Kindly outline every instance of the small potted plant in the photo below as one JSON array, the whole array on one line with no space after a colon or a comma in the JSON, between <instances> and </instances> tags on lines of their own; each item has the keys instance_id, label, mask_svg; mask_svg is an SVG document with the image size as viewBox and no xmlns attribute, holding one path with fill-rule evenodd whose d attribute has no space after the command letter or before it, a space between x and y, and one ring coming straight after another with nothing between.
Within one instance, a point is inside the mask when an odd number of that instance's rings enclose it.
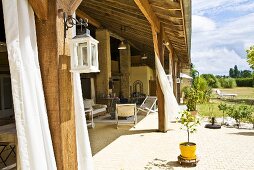
<instances>
[{"instance_id":1,"label":"small potted plant","mask_svg":"<svg viewBox=\"0 0 254 170\"><path fill-rule=\"evenodd\" d=\"M192 142L190 142L190 133L194 133L196 130L196 126L200 124L200 122L198 118L190 113L189 111L183 111L181 114L180 118L180 122L182 125L181 129L185 128L187 132L188 138L187 137L188 141L186 142L180 143L180 147L181 155L184 159L193 160L191 159L196 159L196 144Z\"/></svg>"}]
</instances>

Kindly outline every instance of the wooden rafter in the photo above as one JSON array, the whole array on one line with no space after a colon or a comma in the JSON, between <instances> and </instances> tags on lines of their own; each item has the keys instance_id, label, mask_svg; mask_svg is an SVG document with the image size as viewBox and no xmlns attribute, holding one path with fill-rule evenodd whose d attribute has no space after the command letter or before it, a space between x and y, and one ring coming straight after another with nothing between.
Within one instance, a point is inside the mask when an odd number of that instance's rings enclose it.
<instances>
[{"instance_id":1,"label":"wooden rafter","mask_svg":"<svg viewBox=\"0 0 254 170\"><path fill-rule=\"evenodd\" d=\"M81 4L82 0L69 0L68 9L69 9L68 12L71 16L76 10L80 4Z\"/></svg>"},{"instance_id":2,"label":"wooden rafter","mask_svg":"<svg viewBox=\"0 0 254 170\"><path fill-rule=\"evenodd\" d=\"M86 19L84 18L88 19L88 23L90 23L96 27L99 28L103 25L99 24L101 23L99 22L93 18L88 15L84 12L79 9L76 10L76 15L83 19Z\"/></svg>"},{"instance_id":3,"label":"wooden rafter","mask_svg":"<svg viewBox=\"0 0 254 170\"><path fill-rule=\"evenodd\" d=\"M181 12L182 12L183 20L184 33L185 39L185 43L187 46L187 41L186 30L185 17L183 5L183 1L181 0L180 0Z\"/></svg>"},{"instance_id":4,"label":"wooden rafter","mask_svg":"<svg viewBox=\"0 0 254 170\"><path fill-rule=\"evenodd\" d=\"M181 9L179 3L168 0L167 1L157 0L150 0L151 5L154 6L152 5L163 7L166 9L177 9L177 10Z\"/></svg>"},{"instance_id":5,"label":"wooden rafter","mask_svg":"<svg viewBox=\"0 0 254 170\"><path fill-rule=\"evenodd\" d=\"M148 1L149 0L134 0L137 5L141 11L144 15L155 30L156 32L160 32L160 23L157 17L154 13Z\"/></svg>"}]
</instances>

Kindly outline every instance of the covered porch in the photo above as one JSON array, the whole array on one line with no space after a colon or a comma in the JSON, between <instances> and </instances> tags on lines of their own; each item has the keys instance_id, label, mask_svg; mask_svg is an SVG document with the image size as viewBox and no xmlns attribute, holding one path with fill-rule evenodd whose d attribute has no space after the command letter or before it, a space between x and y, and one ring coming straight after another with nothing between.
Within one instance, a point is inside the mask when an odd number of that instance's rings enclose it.
<instances>
[{"instance_id":1,"label":"covered porch","mask_svg":"<svg viewBox=\"0 0 254 170\"><path fill-rule=\"evenodd\" d=\"M152 129L144 130L140 129L140 131L160 131L164 132L168 131L165 124L164 97L155 70L155 54L158 56L166 74L171 74L174 93L179 101L180 95L180 85L177 81L184 69L188 70L190 67L190 1L157 1L149 0L141 1L137 0L131 1L101 0L103 1L87 0L83 1L79 0L68 1L60 0L46 2L34 0L29 1L36 15L36 25L39 60L49 125L58 169L76 169L77 165L72 163L77 161L76 155L75 114L74 108L72 76L70 70L70 50L68 45L71 41L72 35L71 30L67 31L67 39L63 35L63 12L70 14L76 13L78 18L88 19L89 27L91 31L91 36L99 41L98 52L99 68L101 72L95 73L89 73L81 74L81 79L83 94L83 98L88 98L92 99L97 103L105 104L104 100L105 96L116 96L130 99L134 93L141 93L147 95L156 95L158 99L158 117L152 121L156 121ZM7 51L5 50L0 55L2 63L0 73L10 76L7 58ZM119 49L119 43L124 43L126 49ZM5 41L5 37L1 36L1 41ZM142 85L135 86L140 81ZM104 127L99 125L96 129ZM90 143L94 146L93 139ZM108 129L112 126L108 124ZM91 133L93 129L88 130Z\"/></svg>"}]
</instances>

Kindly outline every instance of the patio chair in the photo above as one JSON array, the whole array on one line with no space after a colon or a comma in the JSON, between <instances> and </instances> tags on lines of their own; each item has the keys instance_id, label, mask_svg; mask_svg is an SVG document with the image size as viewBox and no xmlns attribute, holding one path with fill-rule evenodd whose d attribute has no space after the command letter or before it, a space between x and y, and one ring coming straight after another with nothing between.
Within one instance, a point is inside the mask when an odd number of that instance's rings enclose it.
<instances>
[{"instance_id":1,"label":"patio chair","mask_svg":"<svg viewBox=\"0 0 254 170\"><path fill-rule=\"evenodd\" d=\"M116 104L116 111L115 109L116 124L118 129L118 125L121 121L121 123L129 123L130 121L134 123L135 126L137 122L137 113L136 104ZM128 119L120 121L119 121L119 117L126 118Z\"/></svg>"},{"instance_id":2,"label":"patio chair","mask_svg":"<svg viewBox=\"0 0 254 170\"><path fill-rule=\"evenodd\" d=\"M229 94L223 93L218 89L217 88L216 93L218 96L218 98L230 97L234 98L238 95L236 94Z\"/></svg>"},{"instance_id":3,"label":"patio chair","mask_svg":"<svg viewBox=\"0 0 254 170\"><path fill-rule=\"evenodd\" d=\"M155 96L147 96L143 102L137 109L139 112L140 110L147 113L145 114L147 115L151 112L155 112L157 111L156 106L157 97Z\"/></svg>"},{"instance_id":4,"label":"patio chair","mask_svg":"<svg viewBox=\"0 0 254 170\"><path fill-rule=\"evenodd\" d=\"M0 152L0 157L1 163L3 163L7 168L7 163L6 163L8 159L11 155L13 152L14 156L16 156L15 149L15 145L12 143L4 142L0 142L1 151ZM4 159L3 155L6 155ZM6 154L3 153L6 152Z\"/></svg>"}]
</instances>

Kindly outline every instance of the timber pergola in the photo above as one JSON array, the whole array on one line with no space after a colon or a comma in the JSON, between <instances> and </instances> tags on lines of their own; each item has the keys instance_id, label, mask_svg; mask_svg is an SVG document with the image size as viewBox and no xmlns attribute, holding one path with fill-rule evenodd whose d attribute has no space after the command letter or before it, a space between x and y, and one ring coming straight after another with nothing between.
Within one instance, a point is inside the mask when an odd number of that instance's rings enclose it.
<instances>
[{"instance_id":1,"label":"timber pergola","mask_svg":"<svg viewBox=\"0 0 254 170\"><path fill-rule=\"evenodd\" d=\"M90 18L91 23L98 28L105 28L114 33L120 35L138 49L142 49L145 45L145 50L151 54L157 53L163 65L165 60L168 62L172 71L175 95L179 97L180 87L176 82L176 78L179 77L180 69L190 68L190 17L191 2L188 0L184 1L180 0L104 0L83 0L79 6L76 14L82 18ZM159 108L159 131L166 131L164 123L164 106L163 95L158 83L157 81L158 110ZM150 65L154 66L154 58L148 58ZM165 46L168 50L164 50Z\"/></svg>"},{"instance_id":2,"label":"timber pergola","mask_svg":"<svg viewBox=\"0 0 254 170\"><path fill-rule=\"evenodd\" d=\"M42 78L50 128L56 159L58 169L77 169L76 142L74 109L72 85L70 69L70 58L69 41L71 38L71 30L68 31L66 39L64 41L63 16L63 11L72 14L76 11L78 16L82 18L88 18L90 23L98 28L105 28L127 40L137 49L142 49L145 45L148 52L157 54L163 64L165 54L168 54L167 60L169 60L172 68L173 80L179 73L179 68L190 68L190 17L191 4L190 0L93 0L54 0L50 1L40 0L28 0L32 6L37 17L36 22L38 49ZM157 92L159 107L159 130L164 132L168 130L164 125L164 108L163 95L159 85L157 85ZM165 45L169 52L163 50ZM121 27L125 28L123 33ZM154 63L154 60L149 61ZM174 80L175 88L176 84Z\"/></svg>"}]
</instances>

